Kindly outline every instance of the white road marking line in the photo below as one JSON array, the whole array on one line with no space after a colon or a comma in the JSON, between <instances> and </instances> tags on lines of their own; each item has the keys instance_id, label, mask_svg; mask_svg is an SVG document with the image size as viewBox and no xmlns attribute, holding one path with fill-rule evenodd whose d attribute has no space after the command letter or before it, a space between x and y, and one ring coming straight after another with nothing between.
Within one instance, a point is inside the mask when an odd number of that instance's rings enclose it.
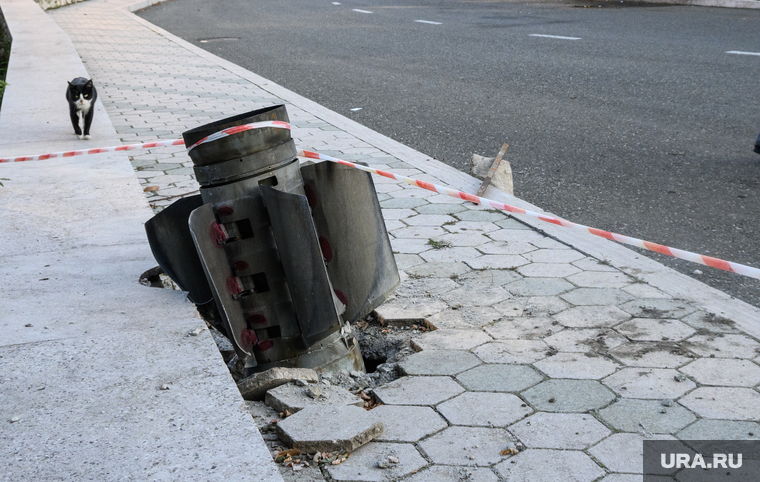
<instances>
[{"instance_id":1,"label":"white road marking line","mask_svg":"<svg viewBox=\"0 0 760 482\"><path fill-rule=\"evenodd\" d=\"M530 34L530 36L539 37L540 37L569 40L580 40L581 38L574 37L558 36L553 35L535 34Z\"/></svg>"},{"instance_id":2,"label":"white road marking line","mask_svg":"<svg viewBox=\"0 0 760 482\"><path fill-rule=\"evenodd\" d=\"M368 14L372 14L373 13L372 11L368 11L359 9L351 9L356 12Z\"/></svg>"},{"instance_id":3,"label":"white road marking line","mask_svg":"<svg viewBox=\"0 0 760 482\"><path fill-rule=\"evenodd\" d=\"M437 25L441 25L443 23L438 22L422 20L415 20L415 22L427 24Z\"/></svg>"},{"instance_id":4,"label":"white road marking line","mask_svg":"<svg viewBox=\"0 0 760 482\"><path fill-rule=\"evenodd\" d=\"M729 54L746 55L760 56L760 52L754 52L734 51L728 51L725 53Z\"/></svg>"},{"instance_id":5,"label":"white road marking line","mask_svg":"<svg viewBox=\"0 0 760 482\"><path fill-rule=\"evenodd\" d=\"M350 110L355 112L363 109L360 107L358 108L351 108Z\"/></svg>"},{"instance_id":6,"label":"white road marking line","mask_svg":"<svg viewBox=\"0 0 760 482\"><path fill-rule=\"evenodd\" d=\"M341 3L339 2L332 2L333 5L341 5Z\"/></svg>"}]
</instances>

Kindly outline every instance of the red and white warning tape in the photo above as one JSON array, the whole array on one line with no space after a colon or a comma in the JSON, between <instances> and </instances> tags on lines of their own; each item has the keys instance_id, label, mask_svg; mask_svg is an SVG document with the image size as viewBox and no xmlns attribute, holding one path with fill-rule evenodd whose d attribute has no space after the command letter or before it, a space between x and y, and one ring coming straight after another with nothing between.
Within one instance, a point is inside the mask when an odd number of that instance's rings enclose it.
<instances>
[{"instance_id":1,"label":"red and white warning tape","mask_svg":"<svg viewBox=\"0 0 760 482\"><path fill-rule=\"evenodd\" d=\"M575 223L559 218L527 210L427 182L356 164L330 156L311 151L299 150L297 154L302 157L333 162L377 175L404 182L427 190L513 213L526 215L538 218L539 220L637 247L681 259L754 278L760 280L760 269L657 244ZM12 158L0 158L0 163L19 162L65 157L168 146L185 144L182 139L177 139L139 144L81 150ZM223 130L202 139L188 148L188 152L197 146L245 131L269 127L290 129L289 123L278 121L267 121L237 126Z\"/></svg>"},{"instance_id":2,"label":"red and white warning tape","mask_svg":"<svg viewBox=\"0 0 760 482\"><path fill-rule=\"evenodd\" d=\"M147 149L157 147L162 147L178 145L184 145L184 141L180 139L152 142L140 144L126 145L82 150L66 151L37 155L16 157L14 158L0 158L0 163L7 163L31 161L45 160L55 158L65 158L83 155L132 150L139 149Z\"/></svg>"},{"instance_id":3,"label":"red and white warning tape","mask_svg":"<svg viewBox=\"0 0 760 482\"><path fill-rule=\"evenodd\" d=\"M290 130L290 124L283 121L264 121L231 127L210 135L200 140L191 146L187 148L188 152L200 145L230 136L241 132L269 127L276 128L281 128Z\"/></svg>"}]
</instances>

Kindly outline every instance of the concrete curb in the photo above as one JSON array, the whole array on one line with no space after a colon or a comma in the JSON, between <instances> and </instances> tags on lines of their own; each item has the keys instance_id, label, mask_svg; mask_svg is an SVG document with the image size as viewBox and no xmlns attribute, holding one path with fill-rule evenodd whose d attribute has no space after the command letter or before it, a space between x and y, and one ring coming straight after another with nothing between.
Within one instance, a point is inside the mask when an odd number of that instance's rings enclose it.
<instances>
[{"instance_id":1,"label":"concrete curb","mask_svg":"<svg viewBox=\"0 0 760 482\"><path fill-rule=\"evenodd\" d=\"M760 337L760 309L754 307L663 265L620 244L594 236L581 234L528 216L519 216L519 220L532 228L599 260L606 261L612 266L677 298L693 300L708 311L734 319L740 328L750 334ZM453 188L467 192L475 192L481 181L372 130L245 69L208 52L133 14L138 10L160 3L164 0L145 0L121 9L124 14L145 25L155 32L201 57L260 86L267 91L297 106L323 120L405 161L424 172L433 174ZM492 187L487 190L486 196L494 200L533 211L544 212L541 208Z\"/></svg>"},{"instance_id":2,"label":"concrete curb","mask_svg":"<svg viewBox=\"0 0 760 482\"><path fill-rule=\"evenodd\" d=\"M184 293L144 287L137 282L141 272L155 265L142 225L152 214L128 157L119 152L106 155L0 165L0 177L9 178L0 189L0 298L2 302L0 352L4 374L0 384L0 459L6 461L2 480L232 480L249 473L260 480L282 481L281 477L211 337ZM0 0L13 40L8 75L9 86L0 113L0 150L8 156L121 143L103 105L97 102L91 141L80 141L72 132L64 93L67 79L89 75L68 35L33 0Z\"/></svg>"}]
</instances>

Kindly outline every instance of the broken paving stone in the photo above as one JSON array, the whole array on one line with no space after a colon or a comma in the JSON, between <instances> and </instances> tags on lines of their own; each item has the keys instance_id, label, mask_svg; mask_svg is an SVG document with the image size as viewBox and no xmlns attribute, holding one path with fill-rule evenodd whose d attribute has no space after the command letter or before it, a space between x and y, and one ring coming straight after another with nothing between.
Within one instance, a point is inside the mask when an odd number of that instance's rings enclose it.
<instances>
[{"instance_id":1,"label":"broken paving stone","mask_svg":"<svg viewBox=\"0 0 760 482\"><path fill-rule=\"evenodd\" d=\"M364 402L361 398L338 386L328 385L311 385L308 387L302 387L291 384L286 384L275 388L266 393L265 400L266 404L279 412L289 411L291 413L295 413L307 407L314 406L331 406L354 405L360 407L364 407ZM317 390L319 390L319 395L315 395Z\"/></svg>"},{"instance_id":2,"label":"broken paving stone","mask_svg":"<svg viewBox=\"0 0 760 482\"><path fill-rule=\"evenodd\" d=\"M357 450L343 463L337 466L328 466L327 470L333 481L366 481L381 482L391 480L396 480L406 475L417 471L428 464L411 444L397 444L372 442Z\"/></svg>"},{"instance_id":3,"label":"broken paving stone","mask_svg":"<svg viewBox=\"0 0 760 482\"><path fill-rule=\"evenodd\" d=\"M310 453L316 452L353 451L383 433L383 425L365 409L350 405L345 406L319 406L307 407L277 424L276 431L280 439L288 446L299 449L303 452Z\"/></svg>"},{"instance_id":4,"label":"broken paving stone","mask_svg":"<svg viewBox=\"0 0 760 482\"><path fill-rule=\"evenodd\" d=\"M276 367L260 373L256 373L238 382L237 385L244 399L249 400L263 400L267 391L287 383L297 380L304 380L308 382L314 383L318 381L318 375L315 370L302 368L292 368Z\"/></svg>"}]
</instances>

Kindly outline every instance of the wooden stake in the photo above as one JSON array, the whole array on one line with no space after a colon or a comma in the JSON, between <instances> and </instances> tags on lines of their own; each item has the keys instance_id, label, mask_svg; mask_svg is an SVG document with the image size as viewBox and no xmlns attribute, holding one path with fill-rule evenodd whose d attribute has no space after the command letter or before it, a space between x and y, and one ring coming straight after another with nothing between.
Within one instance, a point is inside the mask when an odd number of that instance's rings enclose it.
<instances>
[{"instance_id":1,"label":"wooden stake","mask_svg":"<svg viewBox=\"0 0 760 482\"><path fill-rule=\"evenodd\" d=\"M495 174L506 151L509 146L507 143L504 143L500 150L491 167L489 171L477 192L476 196L480 197L483 196L486 190L491 183L492 179Z\"/></svg>"}]
</instances>

